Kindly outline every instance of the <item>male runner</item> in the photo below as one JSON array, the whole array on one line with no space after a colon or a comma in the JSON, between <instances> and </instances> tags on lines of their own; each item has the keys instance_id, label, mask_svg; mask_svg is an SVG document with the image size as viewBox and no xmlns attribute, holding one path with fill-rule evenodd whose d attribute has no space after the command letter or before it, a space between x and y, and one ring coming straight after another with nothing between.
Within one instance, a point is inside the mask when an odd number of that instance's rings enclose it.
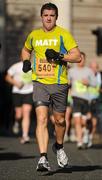
<instances>
[{"instance_id":1,"label":"male runner","mask_svg":"<svg viewBox=\"0 0 102 180\"><path fill-rule=\"evenodd\" d=\"M63 141L65 130L65 114L67 102L68 83L67 76L67 62L74 62L76 63L81 61L80 52L78 46L75 41L71 34L66 30L56 25L56 21L58 17L58 9L55 4L49 3L45 3L41 8L42 28L32 31L28 36L24 46L22 50L23 68L23 72L28 72L31 68L30 58L31 56L31 52L34 51L34 59L33 63L32 76L33 84L34 88L33 97L35 108L37 118L37 122L36 135L40 153L41 156L38 162L37 171L50 170L50 166L48 160L47 154L48 142L49 138L47 125L48 121L48 109L50 102L52 103L53 113L55 121L56 141L53 147L53 151L56 152L58 165L63 168L68 165L68 158L64 150L63 145Z\"/></svg>"}]
</instances>

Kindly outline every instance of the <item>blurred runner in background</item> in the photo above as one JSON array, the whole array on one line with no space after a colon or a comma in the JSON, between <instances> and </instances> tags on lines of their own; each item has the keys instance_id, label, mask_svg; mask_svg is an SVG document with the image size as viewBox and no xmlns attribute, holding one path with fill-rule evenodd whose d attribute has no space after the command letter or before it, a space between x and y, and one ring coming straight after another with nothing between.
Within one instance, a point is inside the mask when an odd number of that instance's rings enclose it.
<instances>
[{"instance_id":1,"label":"blurred runner in background","mask_svg":"<svg viewBox=\"0 0 102 180\"><path fill-rule=\"evenodd\" d=\"M20 143L24 144L30 141L29 132L30 122L30 118L32 107L33 101L32 96L33 88L31 74L33 72L29 71L28 73L24 73L22 70L23 64L23 62L18 62L13 65L8 69L6 77L5 76L6 81L12 85L12 97L15 114L15 121L13 127L13 133L18 134L19 132L20 121L22 123L21 128L22 126L22 136L20 140Z\"/></svg>"}]
</instances>

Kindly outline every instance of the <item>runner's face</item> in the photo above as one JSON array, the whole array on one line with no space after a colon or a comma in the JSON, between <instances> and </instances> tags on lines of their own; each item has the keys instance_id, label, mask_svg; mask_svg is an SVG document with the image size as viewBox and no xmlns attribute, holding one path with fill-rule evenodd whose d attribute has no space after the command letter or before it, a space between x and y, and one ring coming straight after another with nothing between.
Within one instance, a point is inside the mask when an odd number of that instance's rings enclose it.
<instances>
[{"instance_id":1,"label":"runner's face","mask_svg":"<svg viewBox=\"0 0 102 180\"><path fill-rule=\"evenodd\" d=\"M43 11L42 18L43 27L44 31L48 32L46 31L50 31L55 27L56 23L56 17L55 10L48 10L46 9Z\"/></svg>"}]
</instances>

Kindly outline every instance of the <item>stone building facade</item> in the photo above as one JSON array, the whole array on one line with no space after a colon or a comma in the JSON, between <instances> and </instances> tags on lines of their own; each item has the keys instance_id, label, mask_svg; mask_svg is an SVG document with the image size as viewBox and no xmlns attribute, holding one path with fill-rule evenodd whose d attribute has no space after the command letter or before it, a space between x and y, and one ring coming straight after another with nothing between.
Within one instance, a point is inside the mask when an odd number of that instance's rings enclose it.
<instances>
[{"instance_id":1,"label":"stone building facade","mask_svg":"<svg viewBox=\"0 0 102 180\"><path fill-rule=\"evenodd\" d=\"M101 71L102 69L102 56L97 56L96 52L97 44L97 38L96 36L92 34L92 30L96 30L99 26L100 27L102 28L102 0L73 0L72 9L72 31L79 44L80 49L86 53L87 57L87 63L88 63L94 59L95 59L98 61Z\"/></svg>"}]
</instances>

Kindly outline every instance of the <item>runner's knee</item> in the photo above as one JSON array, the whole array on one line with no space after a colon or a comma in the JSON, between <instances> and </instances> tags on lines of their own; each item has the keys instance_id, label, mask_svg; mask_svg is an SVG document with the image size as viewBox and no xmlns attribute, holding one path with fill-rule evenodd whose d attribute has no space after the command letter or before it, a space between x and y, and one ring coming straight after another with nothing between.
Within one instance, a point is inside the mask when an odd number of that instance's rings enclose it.
<instances>
[{"instance_id":1,"label":"runner's knee","mask_svg":"<svg viewBox=\"0 0 102 180\"><path fill-rule=\"evenodd\" d=\"M58 126L65 127L66 125L65 119L61 118L63 119L57 120L56 119L55 124Z\"/></svg>"}]
</instances>

